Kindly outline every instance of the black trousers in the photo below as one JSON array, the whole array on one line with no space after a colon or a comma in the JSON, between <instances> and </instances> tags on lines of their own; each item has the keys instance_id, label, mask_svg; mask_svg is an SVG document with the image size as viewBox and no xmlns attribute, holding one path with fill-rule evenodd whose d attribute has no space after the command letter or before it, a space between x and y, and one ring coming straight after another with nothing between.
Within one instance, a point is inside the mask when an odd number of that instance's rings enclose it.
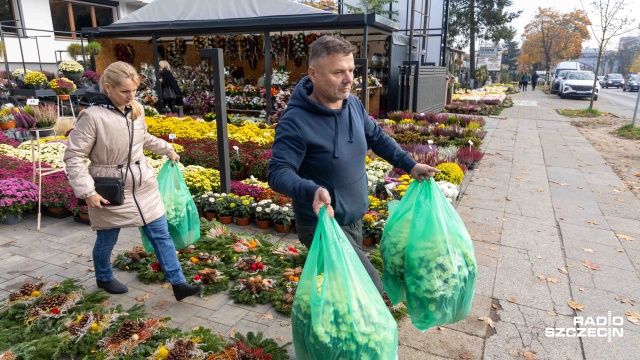
<instances>
[{"instance_id":1,"label":"black trousers","mask_svg":"<svg viewBox=\"0 0 640 360\"><path fill-rule=\"evenodd\" d=\"M362 250L362 243L363 239L362 228L362 222L361 220L352 224L341 227L354 249L359 258L382 297L383 293L383 287L381 279L378 273ZM298 237L301 243L308 248L310 248L315 234L316 226L304 226L296 225Z\"/></svg>"}]
</instances>

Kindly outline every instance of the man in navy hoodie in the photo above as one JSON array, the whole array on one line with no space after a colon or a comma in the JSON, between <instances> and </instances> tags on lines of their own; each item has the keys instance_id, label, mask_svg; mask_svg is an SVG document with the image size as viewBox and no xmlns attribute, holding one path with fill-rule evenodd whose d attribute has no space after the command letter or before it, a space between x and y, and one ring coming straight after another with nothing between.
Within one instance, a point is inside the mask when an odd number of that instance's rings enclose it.
<instances>
[{"instance_id":1,"label":"man in navy hoodie","mask_svg":"<svg viewBox=\"0 0 640 360\"><path fill-rule=\"evenodd\" d=\"M382 295L382 283L375 269L362 251L362 219L369 206L365 165L366 150L370 149L396 167L402 169L420 181L432 176L437 170L425 164L418 164L372 121L358 98L350 94L355 66L353 54L355 47L346 40L331 36L323 36L310 46L308 75L298 83L289 101L288 106L277 126L268 171L268 181L272 189L292 198L299 240L307 247L311 246L317 224L317 215L322 206L326 204L330 217L335 216L378 289Z\"/></svg>"}]
</instances>

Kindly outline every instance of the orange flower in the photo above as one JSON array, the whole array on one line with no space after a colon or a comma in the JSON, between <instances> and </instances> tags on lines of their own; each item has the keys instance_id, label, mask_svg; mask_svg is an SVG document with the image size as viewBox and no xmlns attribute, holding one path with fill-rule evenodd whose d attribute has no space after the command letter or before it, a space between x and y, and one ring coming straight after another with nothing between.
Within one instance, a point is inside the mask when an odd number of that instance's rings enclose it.
<instances>
[{"instance_id":1,"label":"orange flower","mask_svg":"<svg viewBox=\"0 0 640 360\"><path fill-rule=\"evenodd\" d=\"M191 257L190 260L193 264L198 264L200 262L198 258L194 257Z\"/></svg>"}]
</instances>

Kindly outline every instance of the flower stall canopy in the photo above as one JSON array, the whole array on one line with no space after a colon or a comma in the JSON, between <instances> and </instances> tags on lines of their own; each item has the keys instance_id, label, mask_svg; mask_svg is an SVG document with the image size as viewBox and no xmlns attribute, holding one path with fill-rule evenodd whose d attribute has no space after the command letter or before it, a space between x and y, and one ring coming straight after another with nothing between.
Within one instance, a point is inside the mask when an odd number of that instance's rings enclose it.
<instances>
[{"instance_id":1,"label":"flower stall canopy","mask_svg":"<svg viewBox=\"0 0 640 360\"><path fill-rule=\"evenodd\" d=\"M92 28L83 28L83 33L90 33L97 37L142 37L149 39L154 32L157 36L168 35L172 36L185 35L262 33L266 31L277 31L286 30L291 31L315 29L319 30L328 29L334 30L360 28L367 26L373 30L388 34L399 29L399 23L374 14L347 14L339 15L287 0L237 0L233 1L223 0L194 0L177 2L173 0L157 0L116 22L108 26Z\"/></svg>"},{"instance_id":2,"label":"flower stall canopy","mask_svg":"<svg viewBox=\"0 0 640 360\"><path fill-rule=\"evenodd\" d=\"M173 0L169 1L156 0L127 16L115 22L117 24L146 23L160 21L175 21L223 19L234 19L289 15L326 14L326 11L287 0L245 0L225 1L199 0L181 1L177 2Z\"/></svg>"}]
</instances>

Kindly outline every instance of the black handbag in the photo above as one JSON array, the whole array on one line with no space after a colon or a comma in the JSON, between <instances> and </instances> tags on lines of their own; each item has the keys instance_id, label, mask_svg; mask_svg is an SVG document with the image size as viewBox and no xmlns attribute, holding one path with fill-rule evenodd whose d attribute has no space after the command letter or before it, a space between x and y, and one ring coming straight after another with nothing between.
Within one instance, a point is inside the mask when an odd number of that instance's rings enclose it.
<instances>
[{"instance_id":1,"label":"black handbag","mask_svg":"<svg viewBox=\"0 0 640 360\"><path fill-rule=\"evenodd\" d=\"M177 97L176 92L169 86L164 86L162 90L162 97L163 101L169 102L171 101L175 101Z\"/></svg>"},{"instance_id":2,"label":"black handbag","mask_svg":"<svg viewBox=\"0 0 640 360\"><path fill-rule=\"evenodd\" d=\"M107 204L103 204L103 206L116 206L123 205L125 197L124 194L124 188L128 172L130 168L130 164L134 131L135 126L131 126L130 138L127 162L127 168L123 178L122 170L123 166L122 165L118 165L121 175L120 177L93 177L94 183L95 191L106 200L110 202ZM78 205L85 206L87 204L85 199L78 199ZM125 119L128 128L129 130L129 122Z\"/></svg>"}]
</instances>

